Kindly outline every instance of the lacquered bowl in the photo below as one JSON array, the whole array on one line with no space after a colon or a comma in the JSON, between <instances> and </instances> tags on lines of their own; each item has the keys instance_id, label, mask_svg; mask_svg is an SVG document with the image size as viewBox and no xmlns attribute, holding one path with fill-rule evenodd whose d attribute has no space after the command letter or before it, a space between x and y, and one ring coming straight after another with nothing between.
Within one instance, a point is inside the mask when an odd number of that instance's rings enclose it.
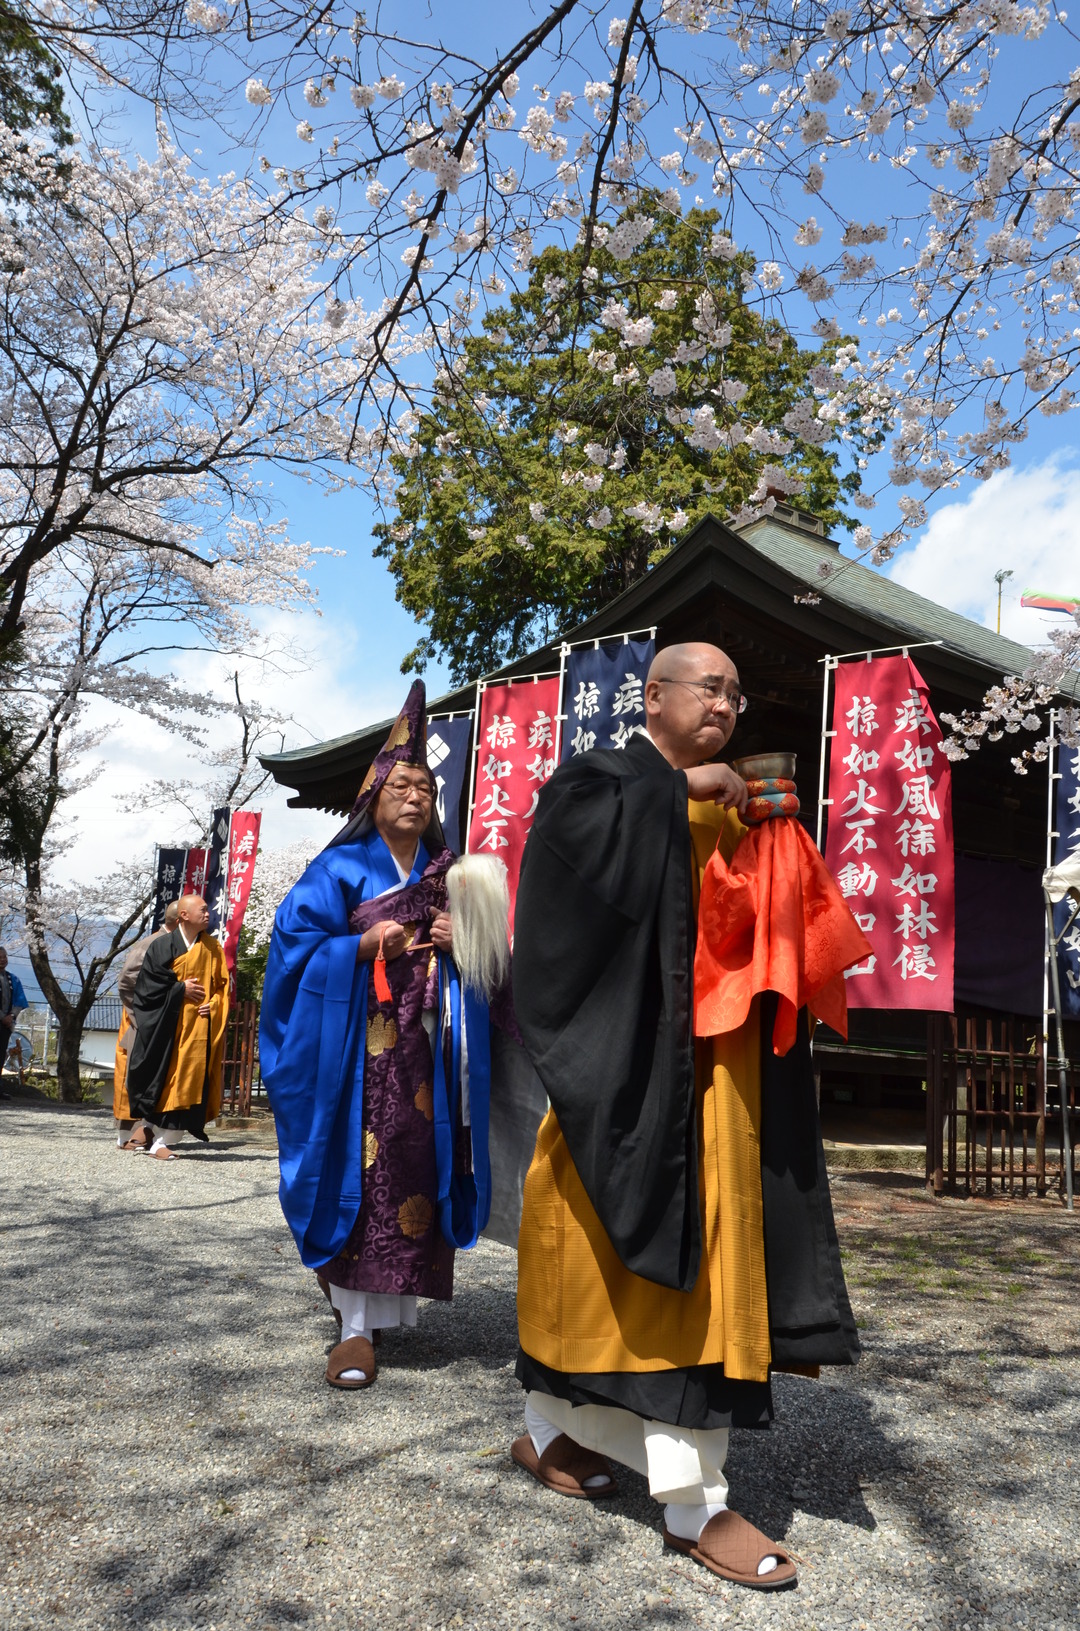
<instances>
[{"instance_id":1,"label":"lacquered bowl","mask_svg":"<svg viewBox=\"0 0 1080 1631\"><path fill-rule=\"evenodd\" d=\"M739 776L747 781L771 778L781 778L794 781L797 756L793 753L778 753L758 754L736 759L732 763L732 767Z\"/></svg>"},{"instance_id":2,"label":"lacquered bowl","mask_svg":"<svg viewBox=\"0 0 1080 1631\"><path fill-rule=\"evenodd\" d=\"M755 825L767 820L782 816L794 816L800 812L800 802L794 793L758 795L748 800L743 818L748 825Z\"/></svg>"}]
</instances>

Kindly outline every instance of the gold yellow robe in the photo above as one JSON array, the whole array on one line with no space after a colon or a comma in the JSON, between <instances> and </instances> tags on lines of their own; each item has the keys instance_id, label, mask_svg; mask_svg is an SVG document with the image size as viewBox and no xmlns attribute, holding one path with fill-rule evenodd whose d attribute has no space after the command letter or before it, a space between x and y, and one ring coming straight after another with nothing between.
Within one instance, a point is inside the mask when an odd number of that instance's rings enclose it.
<instances>
[{"instance_id":1,"label":"gold yellow robe","mask_svg":"<svg viewBox=\"0 0 1080 1631\"><path fill-rule=\"evenodd\" d=\"M187 1109L200 1103L206 1086L205 1121L213 1121L220 1111L221 1103L225 1036L228 1013L228 972L223 949L217 939L202 933L189 950L173 960L172 969L180 981L196 978L203 987L211 1010L208 1016L199 1015L197 1004L185 1002L177 1020L174 1045L168 1074L156 1108L158 1113Z\"/></svg>"},{"instance_id":2,"label":"gold yellow robe","mask_svg":"<svg viewBox=\"0 0 1080 1631\"><path fill-rule=\"evenodd\" d=\"M132 1116L127 1093L127 1071L129 1054L124 1042L132 1028L130 1019L126 1008L122 1008L122 1016L116 1044L114 1062L114 1091L113 1110L114 1118L121 1121L131 1120Z\"/></svg>"},{"instance_id":3,"label":"gold yellow robe","mask_svg":"<svg viewBox=\"0 0 1080 1631\"><path fill-rule=\"evenodd\" d=\"M553 1111L549 1110L539 1130L534 1158L526 1179L519 1247L518 1311L521 1348L538 1362L565 1373L648 1372L719 1363L730 1380L766 1381L770 1360L760 1177L760 1025L756 999L745 1024L736 1032L696 1042L699 1169L699 1194L703 1200L703 1260L698 1279L689 1294L666 1288L631 1273L621 1264L581 1185ZM727 860L745 830L734 814L727 815L714 805L689 804L694 861L695 904L706 864L718 842Z\"/></svg>"}]
</instances>

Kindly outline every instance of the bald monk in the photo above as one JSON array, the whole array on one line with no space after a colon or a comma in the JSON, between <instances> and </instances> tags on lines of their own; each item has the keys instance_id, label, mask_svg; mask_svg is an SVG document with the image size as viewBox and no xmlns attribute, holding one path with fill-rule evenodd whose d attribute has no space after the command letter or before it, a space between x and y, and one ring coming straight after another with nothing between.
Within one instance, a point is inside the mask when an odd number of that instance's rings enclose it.
<instances>
[{"instance_id":1,"label":"bald monk","mask_svg":"<svg viewBox=\"0 0 1080 1631\"><path fill-rule=\"evenodd\" d=\"M228 972L221 944L207 933L209 911L202 896L188 895L180 899L176 929L150 942L138 976L131 1008L137 1033L126 1076L131 1113L149 1122L152 1135L148 1154L159 1160L176 1159L175 1148L188 1133L206 1144L205 1127L220 1111L225 1030L228 1011Z\"/></svg>"},{"instance_id":2,"label":"bald monk","mask_svg":"<svg viewBox=\"0 0 1080 1631\"><path fill-rule=\"evenodd\" d=\"M767 1427L772 1416L771 1371L853 1363L859 1345L840 1267L818 1127L805 1019L797 1046L778 1059L770 1047L776 996L764 993L739 1029L694 1041L692 1026L697 901L704 869L715 847L728 859L742 834L747 787L728 765L711 762L727 744L745 704L734 663L711 644L686 644L659 652L643 689L646 718L622 751L593 751L562 764L541 791L517 895L513 976L515 1008L524 1043L550 1100L525 1185L519 1243L519 1379L525 1389L525 1434L511 1446L514 1459L554 1496L594 1499L615 1493L614 1460L643 1473L663 1511L663 1543L730 1582L758 1590L795 1586L796 1569L786 1550L729 1508L724 1468L731 1427Z\"/></svg>"},{"instance_id":3,"label":"bald monk","mask_svg":"<svg viewBox=\"0 0 1080 1631\"><path fill-rule=\"evenodd\" d=\"M135 1039L135 1025L131 1009L138 976L148 948L152 941L173 931L178 921L179 903L171 900L165 908L163 927L137 941L128 951L117 982L118 993L122 1004L122 1014L115 1051L114 1072L114 1118L118 1129L117 1146L125 1152L136 1153L148 1151L154 1141L149 1124L132 1118L127 1091L127 1074L129 1058Z\"/></svg>"}]
</instances>

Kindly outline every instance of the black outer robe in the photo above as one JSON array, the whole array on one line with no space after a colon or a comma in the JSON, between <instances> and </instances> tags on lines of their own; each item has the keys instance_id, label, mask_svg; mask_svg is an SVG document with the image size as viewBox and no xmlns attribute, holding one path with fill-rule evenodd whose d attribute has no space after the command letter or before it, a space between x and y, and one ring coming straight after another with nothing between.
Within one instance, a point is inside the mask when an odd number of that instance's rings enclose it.
<instances>
[{"instance_id":1,"label":"black outer robe","mask_svg":"<svg viewBox=\"0 0 1080 1631\"><path fill-rule=\"evenodd\" d=\"M177 1024L184 1002L184 984L173 970L172 963L188 950L182 931L178 928L155 936L148 945L138 976L131 1008L136 1027L135 1042L130 1055L127 1079L128 1097L132 1115L172 1129L183 1129L204 1141L206 1080L202 1103L156 1116L155 1111L167 1080L175 1041ZM208 1031L207 1045L209 1065L210 1036Z\"/></svg>"},{"instance_id":2,"label":"black outer robe","mask_svg":"<svg viewBox=\"0 0 1080 1631\"><path fill-rule=\"evenodd\" d=\"M634 735L623 750L595 750L561 765L542 789L523 859L516 904L513 979L515 1011L523 1039L555 1112L586 1193L624 1266L644 1278L682 1291L693 1287L701 1262L691 985L694 936L687 781L645 737Z\"/></svg>"},{"instance_id":3,"label":"black outer robe","mask_svg":"<svg viewBox=\"0 0 1080 1631\"><path fill-rule=\"evenodd\" d=\"M692 907L692 858L686 776L670 767L652 743L636 735L622 751L593 751L560 767L542 791L525 853L515 915L514 998L519 1027L590 1200L622 1263L635 1274L678 1289L690 1289L700 1266L701 1227L697 1172L692 986L695 929ZM773 1366L855 1363L860 1347L842 1271L818 1119L806 1016L802 1014L796 1043L784 1059L772 1054L771 1040L776 998L768 994L761 1003L761 1169L765 1260ZM727 1379L720 1364L646 1373L560 1374L522 1352L517 1367L523 1385L580 1403L608 1404L688 1428L765 1425L772 1413L769 1384Z\"/></svg>"}]
</instances>

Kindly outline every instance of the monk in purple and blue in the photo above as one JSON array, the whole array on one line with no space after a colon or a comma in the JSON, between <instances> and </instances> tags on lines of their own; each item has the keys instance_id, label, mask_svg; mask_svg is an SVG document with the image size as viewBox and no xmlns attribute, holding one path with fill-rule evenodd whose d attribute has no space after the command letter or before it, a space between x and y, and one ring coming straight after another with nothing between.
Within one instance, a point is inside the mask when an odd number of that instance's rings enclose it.
<instances>
[{"instance_id":1,"label":"monk in purple and blue","mask_svg":"<svg viewBox=\"0 0 1080 1631\"><path fill-rule=\"evenodd\" d=\"M283 1209L305 1266L314 1269L339 1323L341 1340L330 1355L325 1378L333 1387L369 1387L378 1373L374 1348L382 1330L417 1324L417 1297L451 1300L455 1247L473 1245L491 1206L487 1144L490 1044L487 1003L476 982L461 978L454 960L454 923L449 908L448 875L456 860L444 841L434 804L435 784L426 760L425 689L418 680L367 776L346 827L308 869L277 910L264 987L260 1040L262 1073L277 1123Z\"/></svg>"}]
</instances>

